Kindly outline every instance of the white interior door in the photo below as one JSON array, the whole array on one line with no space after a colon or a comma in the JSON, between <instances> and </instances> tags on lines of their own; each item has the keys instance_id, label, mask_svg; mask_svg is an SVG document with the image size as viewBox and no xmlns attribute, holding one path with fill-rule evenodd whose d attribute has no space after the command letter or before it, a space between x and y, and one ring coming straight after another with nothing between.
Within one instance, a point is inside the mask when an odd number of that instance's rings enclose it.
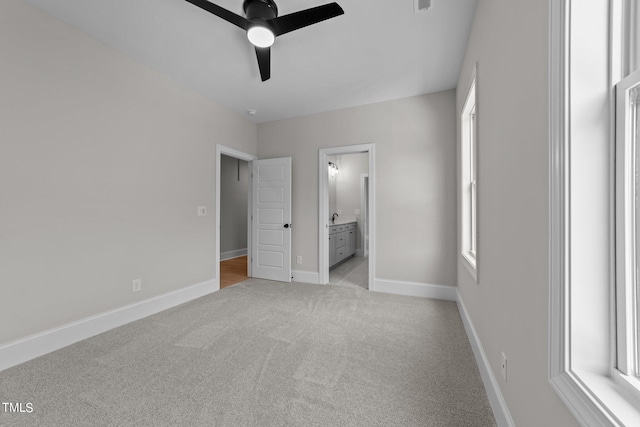
<instances>
[{"instance_id":1,"label":"white interior door","mask_svg":"<svg viewBox=\"0 0 640 427\"><path fill-rule=\"evenodd\" d=\"M251 255L252 277L287 282L291 282L291 157L270 159L254 160L252 170L252 251Z\"/></svg>"}]
</instances>

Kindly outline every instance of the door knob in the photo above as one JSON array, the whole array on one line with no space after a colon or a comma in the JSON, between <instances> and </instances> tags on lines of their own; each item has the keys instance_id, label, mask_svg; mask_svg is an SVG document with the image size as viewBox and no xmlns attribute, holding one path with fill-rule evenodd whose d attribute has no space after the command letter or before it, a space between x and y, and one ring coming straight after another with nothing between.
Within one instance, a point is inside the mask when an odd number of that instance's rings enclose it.
<instances>
[{"instance_id":1,"label":"door knob","mask_svg":"<svg viewBox=\"0 0 640 427\"><path fill-rule=\"evenodd\" d=\"M284 224L284 228L289 228L291 225L292 224Z\"/></svg>"}]
</instances>

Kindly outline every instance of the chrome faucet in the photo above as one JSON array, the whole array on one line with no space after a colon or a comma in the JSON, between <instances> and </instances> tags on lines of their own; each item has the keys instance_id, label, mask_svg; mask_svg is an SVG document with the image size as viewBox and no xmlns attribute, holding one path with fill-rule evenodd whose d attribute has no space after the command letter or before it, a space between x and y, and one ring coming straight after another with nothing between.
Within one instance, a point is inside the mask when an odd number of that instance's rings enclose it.
<instances>
[{"instance_id":1,"label":"chrome faucet","mask_svg":"<svg viewBox=\"0 0 640 427\"><path fill-rule=\"evenodd\" d=\"M335 223L335 219L340 216L336 213L335 212L332 216L332 223Z\"/></svg>"}]
</instances>

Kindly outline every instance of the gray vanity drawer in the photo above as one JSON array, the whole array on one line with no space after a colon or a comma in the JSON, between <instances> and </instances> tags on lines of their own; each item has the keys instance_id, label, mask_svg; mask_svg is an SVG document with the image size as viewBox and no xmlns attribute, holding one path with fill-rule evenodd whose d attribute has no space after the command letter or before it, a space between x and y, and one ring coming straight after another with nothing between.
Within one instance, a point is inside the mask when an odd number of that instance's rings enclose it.
<instances>
[{"instance_id":1,"label":"gray vanity drawer","mask_svg":"<svg viewBox=\"0 0 640 427\"><path fill-rule=\"evenodd\" d=\"M329 234L333 234L356 229L356 223L354 222L352 223L343 224L337 225L331 225L329 228Z\"/></svg>"}]
</instances>

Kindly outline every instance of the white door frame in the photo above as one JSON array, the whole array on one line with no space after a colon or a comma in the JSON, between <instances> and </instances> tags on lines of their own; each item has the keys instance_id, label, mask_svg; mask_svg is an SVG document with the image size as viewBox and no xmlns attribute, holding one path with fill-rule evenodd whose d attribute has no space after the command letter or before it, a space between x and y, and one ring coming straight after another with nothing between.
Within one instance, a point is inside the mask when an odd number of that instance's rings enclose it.
<instances>
[{"instance_id":1,"label":"white door frame","mask_svg":"<svg viewBox=\"0 0 640 427\"><path fill-rule=\"evenodd\" d=\"M225 155L250 162L257 159L258 157L220 144L216 144L216 185L215 196L216 200L215 205L216 225L215 234L216 232L215 255L215 266L216 288L220 290L220 202L221 180L221 155ZM251 227L252 193L252 186L249 181L248 196L247 247L248 254L251 254L252 244ZM252 277L251 268L251 263L248 263L248 276Z\"/></svg>"},{"instance_id":2,"label":"white door frame","mask_svg":"<svg viewBox=\"0 0 640 427\"><path fill-rule=\"evenodd\" d=\"M363 225L365 221L362 219L366 218L367 228L369 227L368 218L368 209L367 202L369 197L368 178L369 177L368 173L362 173L360 176L360 185L361 203L360 201L361 209L361 218ZM361 251L362 255L366 257L368 256L367 241L367 233L361 230Z\"/></svg>"},{"instance_id":3,"label":"white door frame","mask_svg":"<svg viewBox=\"0 0 640 427\"><path fill-rule=\"evenodd\" d=\"M374 292L375 276L375 143L362 144L327 148L319 149L318 163L319 167L319 193L318 228L319 243L318 248L318 258L319 284L325 284L329 283L329 266L328 245L329 227L327 214L329 205L328 196L328 157L334 155L368 153L369 195L368 211L369 217L369 232L368 289Z\"/></svg>"}]
</instances>

